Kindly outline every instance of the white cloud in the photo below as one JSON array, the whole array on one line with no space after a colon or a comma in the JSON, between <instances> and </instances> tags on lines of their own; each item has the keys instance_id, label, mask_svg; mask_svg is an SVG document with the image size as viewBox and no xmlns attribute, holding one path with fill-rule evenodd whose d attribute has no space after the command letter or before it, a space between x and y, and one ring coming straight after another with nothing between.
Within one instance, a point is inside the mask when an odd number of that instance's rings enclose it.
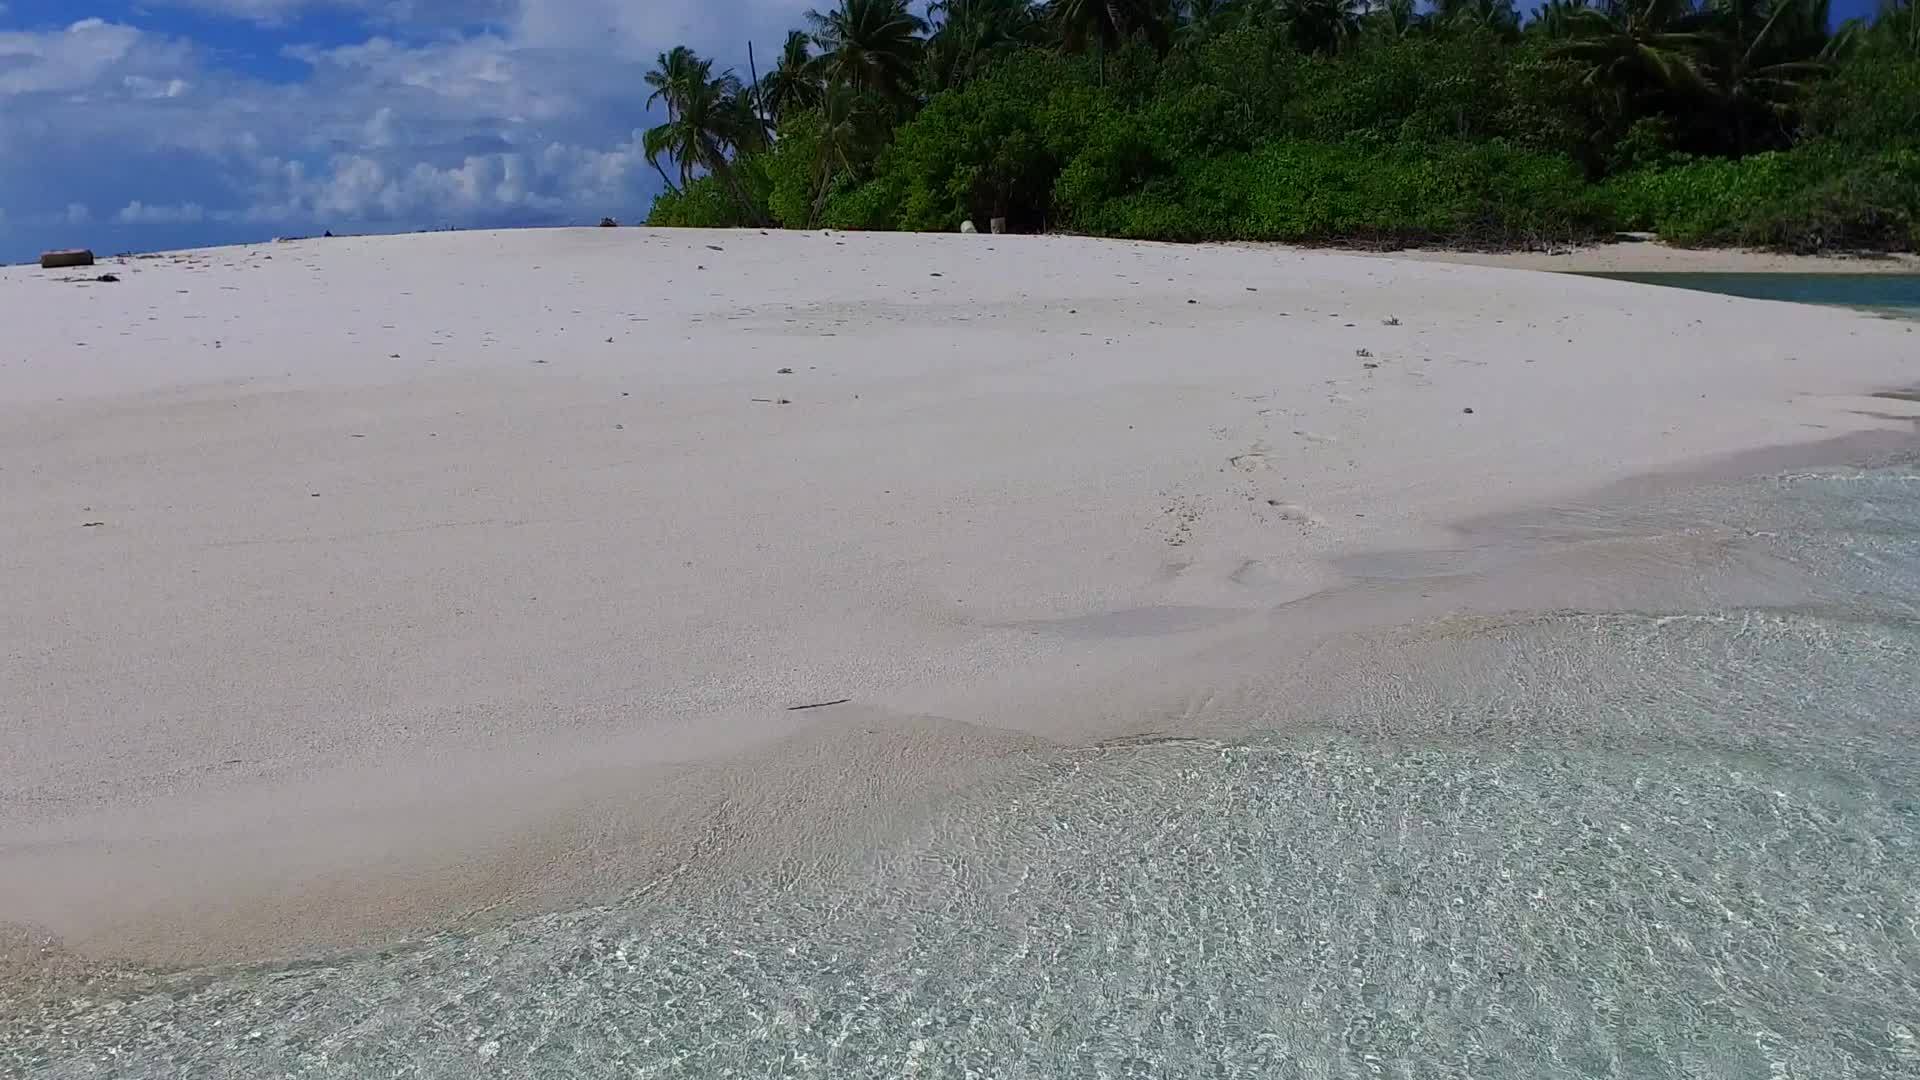
<instances>
[{"instance_id":1,"label":"white cloud","mask_svg":"<svg viewBox=\"0 0 1920 1080\"><path fill-rule=\"evenodd\" d=\"M171 6L185 7L225 15L267 22L279 22L294 14L312 10L332 9L337 10L365 9L375 6L373 0L358 2L351 0L172 0Z\"/></svg>"},{"instance_id":2,"label":"white cloud","mask_svg":"<svg viewBox=\"0 0 1920 1080\"><path fill-rule=\"evenodd\" d=\"M0 96L85 91L96 86L108 72L124 68L137 75L141 69L179 63L178 52L144 42L140 30L91 17L52 32L0 32Z\"/></svg>"},{"instance_id":3,"label":"white cloud","mask_svg":"<svg viewBox=\"0 0 1920 1080\"><path fill-rule=\"evenodd\" d=\"M205 208L196 203L189 203L170 205L148 205L136 200L123 207L116 215L115 221L125 224L189 224L204 221L207 216Z\"/></svg>"},{"instance_id":4,"label":"white cloud","mask_svg":"<svg viewBox=\"0 0 1920 1080\"><path fill-rule=\"evenodd\" d=\"M394 110L389 106L381 106L367 121L364 127L364 142L369 148L379 149L392 147L399 141Z\"/></svg>"},{"instance_id":5,"label":"white cloud","mask_svg":"<svg viewBox=\"0 0 1920 1080\"><path fill-rule=\"evenodd\" d=\"M247 20L271 26L281 25L297 16L320 12L346 13L364 17L382 24L402 24L428 22L470 24L501 19L517 8L517 0L157 0L160 6L185 8Z\"/></svg>"},{"instance_id":6,"label":"white cloud","mask_svg":"<svg viewBox=\"0 0 1920 1080\"><path fill-rule=\"evenodd\" d=\"M126 75L121 82L130 95L141 98L169 98L180 97L188 91L192 85L185 80L178 77L162 80L142 75Z\"/></svg>"},{"instance_id":7,"label":"white cloud","mask_svg":"<svg viewBox=\"0 0 1920 1080\"><path fill-rule=\"evenodd\" d=\"M812 0L148 0L257 21L261 45L303 65L305 78L265 80L232 69L230 54L130 23L86 19L62 28L0 33L0 200L21 220L78 224L67 205L121 207L94 226L403 228L433 225L533 224L642 214L658 182L640 154L638 130L648 124L642 76L655 54L684 41L744 70L745 36L753 33L768 53ZM321 47L290 41L270 24L321 10L346 11L364 20L365 34L353 44Z\"/></svg>"},{"instance_id":8,"label":"white cloud","mask_svg":"<svg viewBox=\"0 0 1920 1080\"><path fill-rule=\"evenodd\" d=\"M361 44L325 49L293 47L286 54L313 66L316 80L365 96L363 100L394 101L388 108L402 107L498 118L516 122L555 118L576 108L584 87L564 70L556 70L556 57L524 52L505 39L488 34L417 46L404 45L384 37L374 37Z\"/></svg>"},{"instance_id":9,"label":"white cloud","mask_svg":"<svg viewBox=\"0 0 1920 1080\"><path fill-rule=\"evenodd\" d=\"M600 47L651 58L652 53L683 42L703 51L743 57L747 38L771 39L776 32L797 24L807 9L832 5L822 0L653 0L637 4L627 0L522 0L511 23L516 40L534 46Z\"/></svg>"},{"instance_id":10,"label":"white cloud","mask_svg":"<svg viewBox=\"0 0 1920 1080\"><path fill-rule=\"evenodd\" d=\"M533 150L474 154L446 167L418 161L409 165L364 154L339 154L315 169L298 160L269 159L262 162L257 198L243 218L259 222L397 220L426 224L493 220L519 212L563 218L631 201L645 165L638 131L621 144L604 149L554 142Z\"/></svg>"}]
</instances>

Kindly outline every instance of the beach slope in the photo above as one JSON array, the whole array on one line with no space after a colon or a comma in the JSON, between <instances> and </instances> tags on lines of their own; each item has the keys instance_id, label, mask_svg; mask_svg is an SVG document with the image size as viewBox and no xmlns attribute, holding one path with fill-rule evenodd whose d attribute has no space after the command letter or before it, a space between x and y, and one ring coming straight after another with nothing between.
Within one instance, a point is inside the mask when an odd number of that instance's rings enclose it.
<instances>
[{"instance_id":1,"label":"beach slope","mask_svg":"<svg viewBox=\"0 0 1920 1080\"><path fill-rule=\"evenodd\" d=\"M88 274L0 269L0 587L8 612L0 627L0 916L81 955L171 965L270 959L618 895L690 872L723 873L833 853L1035 748L1168 727L1168 681L1136 689L1127 677L1341 582L1335 559L1359 551L1447 544L1452 523L1770 447L1910 436L1920 404L1876 393L1920 384L1915 326L1856 314L1521 271L1271 249L1165 246L1070 238L672 232L608 228L327 239L110 261Z\"/></svg>"}]
</instances>

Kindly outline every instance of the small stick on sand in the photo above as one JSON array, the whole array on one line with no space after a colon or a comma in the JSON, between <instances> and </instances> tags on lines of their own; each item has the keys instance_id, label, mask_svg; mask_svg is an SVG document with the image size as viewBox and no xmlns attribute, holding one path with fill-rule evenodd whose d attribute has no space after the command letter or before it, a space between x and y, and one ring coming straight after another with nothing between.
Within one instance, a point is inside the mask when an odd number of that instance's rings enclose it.
<instances>
[{"instance_id":1,"label":"small stick on sand","mask_svg":"<svg viewBox=\"0 0 1920 1080\"><path fill-rule=\"evenodd\" d=\"M790 707L785 711L805 711L849 703L852 699L848 698L831 701L800 705Z\"/></svg>"}]
</instances>

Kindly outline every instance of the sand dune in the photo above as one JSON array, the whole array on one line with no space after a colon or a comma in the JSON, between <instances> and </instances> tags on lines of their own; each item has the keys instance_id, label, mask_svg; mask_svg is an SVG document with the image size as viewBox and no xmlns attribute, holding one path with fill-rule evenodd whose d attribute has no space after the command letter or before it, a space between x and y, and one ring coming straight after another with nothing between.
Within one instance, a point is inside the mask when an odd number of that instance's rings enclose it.
<instances>
[{"instance_id":1,"label":"sand dune","mask_svg":"<svg viewBox=\"0 0 1920 1080\"><path fill-rule=\"evenodd\" d=\"M830 858L861 830L969 782L1030 747L1137 732L1182 653L1341 581L1335 560L1355 552L1446 543L1449 523L1769 446L1910 431L1920 405L1869 394L1920 383L1920 337L1911 325L1837 312L1498 269L1299 252L1040 238L571 230L320 240L109 262L117 284L24 268L0 270L0 587L8 602L0 633L0 920L41 927L83 954L187 964L350 946L414 929L602 897L691 869L714 873L782 857Z\"/></svg>"}]
</instances>

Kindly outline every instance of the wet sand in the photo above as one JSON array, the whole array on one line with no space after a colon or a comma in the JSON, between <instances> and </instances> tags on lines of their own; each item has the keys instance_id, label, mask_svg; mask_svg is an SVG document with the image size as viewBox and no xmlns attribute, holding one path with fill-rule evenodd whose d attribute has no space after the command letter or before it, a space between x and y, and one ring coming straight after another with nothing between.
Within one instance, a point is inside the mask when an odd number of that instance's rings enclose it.
<instances>
[{"instance_id":1,"label":"wet sand","mask_svg":"<svg viewBox=\"0 0 1920 1080\"><path fill-rule=\"evenodd\" d=\"M1377 1069L1523 1077L1547 1061L1590 1061L1622 1075L1669 1076L1707 1058L1725 1074L1896 1075L1909 1057L1920 947L1908 930L1919 780L1909 704L1920 695L1920 496L1913 440L1874 436L1723 459L1707 470L1659 474L1554 506L1463 524L1454 546L1343 558L1351 583L1279 609L1241 635L1130 677L1168 693L1162 728L1068 746L1018 745L970 785L862 811L847 862L792 844L726 874L653 881L616 902L434 934L379 952L220 971L101 970L56 955L25 993L0 980L0 1068L40 1077L139 1077L167 1070L207 1076L708 1076L789 1061L797 1074L831 1076L1121 1074L1208 1077ZM778 814L765 800L724 821L729 841L749 844ZM842 715L874 740L883 717ZM0 936L0 979L14 943Z\"/></svg>"},{"instance_id":2,"label":"wet sand","mask_svg":"<svg viewBox=\"0 0 1920 1080\"><path fill-rule=\"evenodd\" d=\"M0 270L0 310L15 339L0 368L0 586L10 598L0 690L0 921L30 925L77 955L183 965L278 959L612 897L685 873L737 878L777 860L832 861L891 818L993 777L1028 749L1206 727L1263 702L1179 702L1218 670L1188 660L1271 620L1274 611L1351 579L1354 552L1442 546L1457 523L1763 447L1908 431L1920 405L1872 393L1920 383L1913 327L1838 312L1508 271L1315 253L1080 240L577 230L311 241L110 263L116 285L23 269Z\"/></svg>"}]
</instances>

